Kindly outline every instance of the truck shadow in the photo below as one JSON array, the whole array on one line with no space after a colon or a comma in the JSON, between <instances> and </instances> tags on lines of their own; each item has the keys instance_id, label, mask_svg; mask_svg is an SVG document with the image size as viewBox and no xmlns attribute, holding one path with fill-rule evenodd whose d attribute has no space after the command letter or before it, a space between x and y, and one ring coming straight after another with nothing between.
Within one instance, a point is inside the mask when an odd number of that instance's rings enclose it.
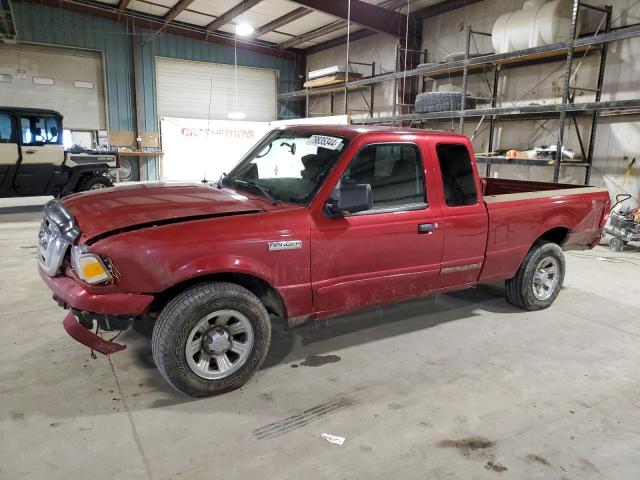
<instances>
[{"instance_id":1,"label":"truck shadow","mask_svg":"<svg viewBox=\"0 0 640 480\"><path fill-rule=\"evenodd\" d=\"M395 336L407 334L453 321L468 319L478 315L478 311L498 313L511 313L523 311L505 302L503 285L479 285L475 288L443 294L432 295L387 305L381 305L352 313L319 320L311 320L303 325L287 330L283 320L278 317L272 317L272 335L270 349L261 369L269 368L279 364L304 360L307 356L325 354L336 350ZM137 334L127 332L123 339L124 343L136 344L131 350L134 354L139 367L151 369L155 369L150 343L142 340L139 335L150 339L153 326L153 322L134 322L134 328Z\"/></svg>"},{"instance_id":2,"label":"truck shadow","mask_svg":"<svg viewBox=\"0 0 640 480\"><path fill-rule=\"evenodd\" d=\"M498 313L526 313L505 302L503 285L483 285L467 290L429 296L388 305L382 305L353 313L310 322L286 331L283 319L272 317L272 337L269 351L261 370L284 364L293 364L314 356L326 355L338 350L396 336L408 334L450 322L471 319L485 312ZM153 401L151 408L159 408L200 400L174 394L157 372L152 356L150 338L153 324L149 322L137 325L134 332L128 331L121 337L123 342L129 344L133 362L129 368L143 370L145 385L153 391L166 393L169 397Z\"/></svg>"},{"instance_id":3,"label":"truck shadow","mask_svg":"<svg viewBox=\"0 0 640 480\"><path fill-rule=\"evenodd\" d=\"M407 334L446 323L470 318L479 315L478 310L496 313L510 313L523 311L508 304L504 299L504 290L502 286L482 285L472 289L444 294L440 294L371 308L353 313L320 320L312 320L301 326L286 331L283 319L273 317L271 345L262 369L269 368L284 362L288 363L302 360L309 355L318 355L349 347L395 336Z\"/></svg>"}]
</instances>

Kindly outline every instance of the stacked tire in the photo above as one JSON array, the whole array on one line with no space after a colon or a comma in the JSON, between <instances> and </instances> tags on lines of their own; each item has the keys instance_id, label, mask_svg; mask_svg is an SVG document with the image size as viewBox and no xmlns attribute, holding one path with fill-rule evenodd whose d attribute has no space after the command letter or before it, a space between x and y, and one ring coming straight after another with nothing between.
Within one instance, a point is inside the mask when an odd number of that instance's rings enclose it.
<instances>
[{"instance_id":1,"label":"stacked tire","mask_svg":"<svg viewBox=\"0 0 640 480\"><path fill-rule=\"evenodd\" d=\"M425 92L417 95L415 102L415 109L416 113L426 113L461 110L462 102L462 93L458 92ZM476 101L472 98L466 98L465 105L465 109L472 109L476 107Z\"/></svg>"}]
</instances>

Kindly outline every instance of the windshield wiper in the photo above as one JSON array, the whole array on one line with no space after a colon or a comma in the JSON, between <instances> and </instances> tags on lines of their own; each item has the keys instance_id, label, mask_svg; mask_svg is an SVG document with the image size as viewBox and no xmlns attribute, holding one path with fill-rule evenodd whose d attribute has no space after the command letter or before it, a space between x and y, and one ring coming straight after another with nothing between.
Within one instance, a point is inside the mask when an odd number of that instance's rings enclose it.
<instances>
[{"instance_id":1,"label":"windshield wiper","mask_svg":"<svg viewBox=\"0 0 640 480\"><path fill-rule=\"evenodd\" d=\"M218 180L217 184L217 188L219 189L223 188L222 187L226 182L229 178L227 173L223 172L222 173Z\"/></svg>"},{"instance_id":2,"label":"windshield wiper","mask_svg":"<svg viewBox=\"0 0 640 480\"><path fill-rule=\"evenodd\" d=\"M259 185L254 182L245 180L233 179L232 182L237 185L248 187L262 194L266 198L275 206L278 202L274 195L267 189Z\"/></svg>"}]
</instances>

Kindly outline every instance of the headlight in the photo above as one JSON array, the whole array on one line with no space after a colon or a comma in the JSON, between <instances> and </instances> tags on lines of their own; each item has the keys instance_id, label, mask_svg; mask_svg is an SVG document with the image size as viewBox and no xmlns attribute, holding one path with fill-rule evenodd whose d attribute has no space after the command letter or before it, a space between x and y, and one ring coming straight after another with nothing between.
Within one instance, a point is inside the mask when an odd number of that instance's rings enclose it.
<instances>
[{"instance_id":1,"label":"headlight","mask_svg":"<svg viewBox=\"0 0 640 480\"><path fill-rule=\"evenodd\" d=\"M71 253L72 266L77 275L87 283L94 284L105 282L113 278L103 259L98 254L86 252L86 246L73 246Z\"/></svg>"}]
</instances>

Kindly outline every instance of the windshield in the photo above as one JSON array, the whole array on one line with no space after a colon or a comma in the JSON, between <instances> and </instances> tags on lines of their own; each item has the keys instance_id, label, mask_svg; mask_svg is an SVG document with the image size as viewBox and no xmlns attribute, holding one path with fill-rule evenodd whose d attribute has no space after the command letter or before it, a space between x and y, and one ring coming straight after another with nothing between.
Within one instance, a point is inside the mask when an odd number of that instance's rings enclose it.
<instances>
[{"instance_id":1,"label":"windshield","mask_svg":"<svg viewBox=\"0 0 640 480\"><path fill-rule=\"evenodd\" d=\"M270 133L252 150L230 174L223 179L223 183L238 188L252 188L256 191L263 190L275 200L302 204L306 204L311 200L347 145L346 138L315 134L311 132L295 132L284 130L277 130Z\"/></svg>"}]
</instances>

